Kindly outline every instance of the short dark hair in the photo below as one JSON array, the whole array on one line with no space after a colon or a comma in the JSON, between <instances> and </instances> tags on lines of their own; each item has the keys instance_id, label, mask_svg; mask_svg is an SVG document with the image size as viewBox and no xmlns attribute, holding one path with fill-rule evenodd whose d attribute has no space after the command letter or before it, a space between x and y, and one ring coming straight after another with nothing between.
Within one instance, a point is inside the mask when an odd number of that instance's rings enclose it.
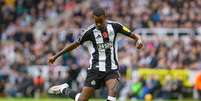
<instances>
[{"instance_id":1,"label":"short dark hair","mask_svg":"<svg viewBox=\"0 0 201 101\"><path fill-rule=\"evenodd\" d=\"M104 15L105 17L105 10L104 9L100 7L97 7L93 9L93 15L98 16L98 17Z\"/></svg>"}]
</instances>

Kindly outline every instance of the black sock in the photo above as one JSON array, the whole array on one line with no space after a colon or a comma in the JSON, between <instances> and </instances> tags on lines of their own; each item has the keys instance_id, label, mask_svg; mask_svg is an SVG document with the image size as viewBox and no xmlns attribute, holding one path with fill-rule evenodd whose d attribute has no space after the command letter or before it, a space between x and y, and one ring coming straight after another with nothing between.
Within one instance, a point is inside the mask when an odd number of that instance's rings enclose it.
<instances>
[{"instance_id":1,"label":"black sock","mask_svg":"<svg viewBox=\"0 0 201 101\"><path fill-rule=\"evenodd\" d=\"M77 92L72 90L73 89L68 88L64 88L62 92L62 94L69 97L73 99L75 99L75 97L77 94Z\"/></svg>"}]
</instances>

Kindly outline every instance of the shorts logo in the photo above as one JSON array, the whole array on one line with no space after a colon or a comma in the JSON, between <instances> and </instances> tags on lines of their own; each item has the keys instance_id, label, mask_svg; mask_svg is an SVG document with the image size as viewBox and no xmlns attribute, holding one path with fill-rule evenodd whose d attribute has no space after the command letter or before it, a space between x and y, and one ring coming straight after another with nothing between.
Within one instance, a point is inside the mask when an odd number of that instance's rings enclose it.
<instances>
[{"instance_id":1,"label":"shorts logo","mask_svg":"<svg viewBox=\"0 0 201 101\"><path fill-rule=\"evenodd\" d=\"M91 83L91 85L96 85L96 81L94 80L92 80Z\"/></svg>"}]
</instances>

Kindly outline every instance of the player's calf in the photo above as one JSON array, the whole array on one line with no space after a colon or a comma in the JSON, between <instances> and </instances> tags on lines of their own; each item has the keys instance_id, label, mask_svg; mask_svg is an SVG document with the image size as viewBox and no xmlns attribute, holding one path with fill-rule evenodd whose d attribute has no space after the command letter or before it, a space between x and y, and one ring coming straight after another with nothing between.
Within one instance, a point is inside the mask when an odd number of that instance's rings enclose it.
<instances>
[{"instance_id":1,"label":"player's calf","mask_svg":"<svg viewBox=\"0 0 201 101\"><path fill-rule=\"evenodd\" d=\"M76 93L78 92L72 90L68 88L65 88L62 92L62 94L69 97L73 99L75 99L75 101L88 101L89 98L85 95L80 93Z\"/></svg>"},{"instance_id":2,"label":"player's calf","mask_svg":"<svg viewBox=\"0 0 201 101\"><path fill-rule=\"evenodd\" d=\"M107 101L116 101L116 97L115 97L117 93L117 91L116 87L110 87L112 88L108 88L108 94Z\"/></svg>"},{"instance_id":3,"label":"player's calf","mask_svg":"<svg viewBox=\"0 0 201 101\"><path fill-rule=\"evenodd\" d=\"M86 95L82 94L79 95L79 97L78 95L76 99L75 97L75 101L88 101L89 99Z\"/></svg>"},{"instance_id":4,"label":"player's calf","mask_svg":"<svg viewBox=\"0 0 201 101\"><path fill-rule=\"evenodd\" d=\"M115 97L117 94L117 90L119 82L117 79L110 79L106 81L106 84L108 92L108 96L107 101L116 101L116 97Z\"/></svg>"}]
</instances>

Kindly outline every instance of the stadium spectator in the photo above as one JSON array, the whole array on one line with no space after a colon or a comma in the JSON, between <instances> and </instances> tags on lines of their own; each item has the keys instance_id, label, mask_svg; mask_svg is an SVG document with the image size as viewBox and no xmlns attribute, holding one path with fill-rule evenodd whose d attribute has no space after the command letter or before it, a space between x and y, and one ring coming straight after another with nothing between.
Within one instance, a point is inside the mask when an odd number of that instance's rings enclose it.
<instances>
[{"instance_id":1,"label":"stadium spectator","mask_svg":"<svg viewBox=\"0 0 201 101\"><path fill-rule=\"evenodd\" d=\"M38 77L33 78L34 92L34 96L39 96L37 97L41 96L42 93L43 95L44 91L44 86L45 82L44 78L40 75L36 76Z\"/></svg>"},{"instance_id":2,"label":"stadium spectator","mask_svg":"<svg viewBox=\"0 0 201 101\"><path fill-rule=\"evenodd\" d=\"M196 77L195 86L194 87L196 91L197 96L196 99L201 99L201 73L199 73Z\"/></svg>"},{"instance_id":3,"label":"stadium spectator","mask_svg":"<svg viewBox=\"0 0 201 101\"><path fill-rule=\"evenodd\" d=\"M0 80L0 94L5 90L7 94L13 96L15 91L11 91L10 88L16 88L16 93L23 92L17 90L22 88L15 86L24 83L20 81L22 78L26 81L25 77L20 73L23 72L28 71L29 67L33 65L47 65L47 57L50 55L51 51L58 51L66 44L68 44L76 38L80 32L79 28L84 28L92 23L89 19L91 14L90 9L95 7L98 5L104 6L108 14L107 14L110 19L117 20L133 29L140 28L189 28L193 30L193 33L186 32L186 34L200 34L199 30L201 29L201 15L200 11L201 7L201 0L100 0L86 0L82 2L84 0L0 0ZM153 68L176 69L186 69L197 70L201 69L201 40L196 40L197 36L186 37L180 36L176 37L172 36L165 36L161 38L164 33L163 31L151 31L150 35L154 37L144 37L145 48L140 53L135 49L133 44L130 40L126 40L120 36L119 39L119 52L120 65L123 75L127 76L127 69L131 67L133 71L140 68ZM72 77L65 76L70 82L76 78L80 70L80 68L87 67L89 56L88 56L85 48L84 47L69 54L65 54L59 61L60 64L64 66L66 70L72 70L66 73L69 75L73 74ZM55 72L49 72L49 80L50 84L56 83L57 78L53 76ZM153 84L151 88L154 89L158 87L158 81L152 80ZM169 84L168 82L166 86L161 87L167 91L171 90L166 88ZM125 85L130 81L126 78L124 81ZM63 82L64 78L62 78L59 82ZM33 75L29 78L36 78ZM72 67L70 61L74 63ZM72 73L72 71L76 71L77 73ZM156 33L160 33L159 37ZM26 84L32 83L30 81ZM33 87L33 84L29 85ZM154 95L154 97L158 94Z\"/></svg>"}]
</instances>

